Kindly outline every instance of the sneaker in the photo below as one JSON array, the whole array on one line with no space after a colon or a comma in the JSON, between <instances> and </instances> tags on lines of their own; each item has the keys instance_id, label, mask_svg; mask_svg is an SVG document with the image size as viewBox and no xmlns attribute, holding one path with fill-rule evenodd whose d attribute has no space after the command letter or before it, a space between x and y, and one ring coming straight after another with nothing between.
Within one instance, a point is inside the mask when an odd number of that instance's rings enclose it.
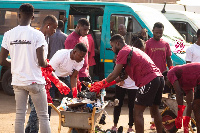
<instances>
[{"instance_id":1,"label":"sneaker","mask_svg":"<svg viewBox=\"0 0 200 133\"><path fill-rule=\"evenodd\" d=\"M197 131L197 127L196 126L192 126L193 131Z\"/></svg>"},{"instance_id":2,"label":"sneaker","mask_svg":"<svg viewBox=\"0 0 200 133\"><path fill-rule=\"evenodd\" d=\"M114 131L118 132L116 131L118 130L116 126L112 126L111 130Z\"/></svg>"},{"instance_id":3,"label":"sneaker","mask_svg":"<svg viewBox=\"0 0 200 133\"><path fill-rule=\"evenodd\" d=\"M127 133L135 133L133 129L132 128L128 128Z\"/></svg>"},{"instance_id":4,"label":"sneaker","mask_svg":"<svg viewBox=\"0 0 200 133\"><path fill-rule=\"evenodd\" d=\"M156 130L155 124L151 124L150 129L152 130Z\"/></svg>"}]
</instances>

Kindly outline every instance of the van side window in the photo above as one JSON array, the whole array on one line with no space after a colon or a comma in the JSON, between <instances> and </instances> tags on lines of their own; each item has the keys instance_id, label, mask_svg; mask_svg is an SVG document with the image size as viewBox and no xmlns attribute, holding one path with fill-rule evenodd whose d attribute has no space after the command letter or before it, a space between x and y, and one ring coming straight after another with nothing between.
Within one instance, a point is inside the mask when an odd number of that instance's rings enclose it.
<instances>
[{"instance_id":1,"label":"van side window","mask_svg":"<svg viewBox=\"0 0 200 133\"><path fill-rule=\"evenodd\" d=\"M0 9L0 35L2 35L7 31L13 28L18 25L18 21L17 16L18 18L18 13L17 9Z\"/></svg>"},{"instance_id":2,"label":"van side window","mask_svg":"<svg viewBox=\"0 0 200 133\"><path fill-rule=\"evenodd\" d=\"M32 22L31 21L31 26L37 29L39 29L41 26L44 18L48 15L53 15L58 19L62 19L64 12L65 11L51 10L35 10L34 13L34 18Z\"/></svg>"},{"instance_id":3,"label":"van side window","mask_svg":"<svg viewBox=\"0 0 200 133\"><path fill-rule=\"evenodd\" d=\"M110 23L110 32L111 36L118 33L118 26L121 24L125 25L125 26L127 30L127 32L131 32L131 33L135 34L140 32L142 28L140 24L138 22L132 15L128 15L124 14L124 15L113 14L112 16L111 14Z\"/></svg>"},{"instance_id":4,"label":"van side window","mask_svg":"<svg viewBox=\"0 0 200 133\"><path fill-rule=\"evenodd\" d=\"M185 22L177 21L170 21L172 24L181 35L185 38L187 42L193 43L196 42L196 39L194 39L196 35L196 33L189 23Z\"/></svg>"}]
</instances>

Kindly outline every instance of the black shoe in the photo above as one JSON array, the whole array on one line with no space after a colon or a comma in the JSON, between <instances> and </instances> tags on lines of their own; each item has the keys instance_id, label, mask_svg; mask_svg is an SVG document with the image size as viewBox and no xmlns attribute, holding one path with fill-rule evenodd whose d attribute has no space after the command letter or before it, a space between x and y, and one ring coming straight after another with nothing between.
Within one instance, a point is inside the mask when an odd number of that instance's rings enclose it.
<instances>
[{"instance_id":1,"label":"black shoe","mask_svg":"<svg viewBox=\"0 0 200 133\"><path fill-rule=\"evenodd\" d=\"M123 133L123 126L120 126L118 129L118 133Z\"/></svg>"}]
</instances>

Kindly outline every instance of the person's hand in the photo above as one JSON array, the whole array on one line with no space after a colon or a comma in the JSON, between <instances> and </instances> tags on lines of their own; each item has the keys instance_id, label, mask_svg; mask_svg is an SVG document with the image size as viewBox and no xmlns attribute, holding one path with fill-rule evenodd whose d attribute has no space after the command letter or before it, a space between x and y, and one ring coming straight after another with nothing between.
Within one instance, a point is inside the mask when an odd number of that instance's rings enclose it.
<instances>
[{"instance_id":1,"label":"person's hand","mask_svg":"<svg viewBox=\"0 0 200 133\"><path fill-rule=\"evenodd\" d=\"M65 95L69 94L70 90L71 91L69 87L63 82L58 79L57 78L54 82L52 81L56 87L57 87L61 94L65 94Z\"/></svg>"},{"instance_id":2,"label":"person's hand","mask_svg":"<svg viewBox=\"0 0 200 133\"><path fill-rule=\"evenodd\" d=\"M182 123L183 113L186 106L184 105L178 105L178 111L177 115L178 113L176 120L175 118L175 122L176 128L181 129L182 125Z\"/></svg>"},{"instance_id":3,"label":"person's hand","mask_svg":"<svg viewBox=\"0 0 200 133\"><path fill-rule=\"evenodd\" d=\"M115 80L109 83L106 81L106 79L101 80L103 81L99 81L92 84L90 90L92 92L97 92L97 95L99 93L102 88L105 88L113 85L117 83L116 82Z\"/></svg>"},{"instance_id":4,"label":"person's hand","mask_svg":"<svg viewBox=\"0 0 200 133\"><path fill-rule=\"evenodd\" d=\"M104 84L105 86L104 82L103 84L104 80L96 82L94 82L91 86L90 91L92 92L96 92L98 94L103 87L104 89Z\"/></svg>"},{"instance_id":5,"label":"person's hand","mask_svg":"<svg viewBox=\"0 0 200 133\"><path fill-rule=\"evenodd\" d=\"M78 91L76 87L73 87L72 90L73 98L77 98Z\"/></svg>"}]
</instances>

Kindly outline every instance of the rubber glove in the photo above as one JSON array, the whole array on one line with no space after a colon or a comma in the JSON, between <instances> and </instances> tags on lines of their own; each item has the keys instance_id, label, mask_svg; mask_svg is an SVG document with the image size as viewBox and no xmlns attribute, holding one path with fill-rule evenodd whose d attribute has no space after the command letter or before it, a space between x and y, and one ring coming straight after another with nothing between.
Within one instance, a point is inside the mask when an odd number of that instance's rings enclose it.
<instances>
[{"instance_id":1,"label":"rubber glove","mask_svg":"<svg viewBox=\"0 0 200 133\"><path fill-rule=\"evenodd\" d=\"M188 127L190 120L191 117L187 116L183 116L183 123L184 129L184 133L189 133L189 128Z\"/></svg>"},{"instance_id":2,"label":"rubber glove","mask_svg":"<svg viewBox=\"0 0 200 133\"><path fill-rule=\"evenodd\" d=\"M181 129L182 125L182 123L183 113L186 106L184 105L178 105L178 111L177 115L178 113L176 120L175 118L175 122L176 128Z\"/></svg>"},{"instance_id":3,"label":"rubber glove","mask_svg":"<svg viewBox=\"0 0 200 133\"><path fill-rule=\"evenodd\" d=\"M77 98L77 96L78 92L76 87L73 87L72 90L73 98Z\"/></svg>"},{"instance_id":4,"label":"rubber glove","mask_svg":"<svg viewBox=\"0 0 200 133\"><path fill-rule=\"evenodd\" d=\"M96 92L98 94L102 88L105 88L113 85L117 83L116 82L115 80L109 83L105 80L107 79L103 79L102 81L99 81L92 84L90 90L92 92Z\"/></svg>"}]
</instances>

